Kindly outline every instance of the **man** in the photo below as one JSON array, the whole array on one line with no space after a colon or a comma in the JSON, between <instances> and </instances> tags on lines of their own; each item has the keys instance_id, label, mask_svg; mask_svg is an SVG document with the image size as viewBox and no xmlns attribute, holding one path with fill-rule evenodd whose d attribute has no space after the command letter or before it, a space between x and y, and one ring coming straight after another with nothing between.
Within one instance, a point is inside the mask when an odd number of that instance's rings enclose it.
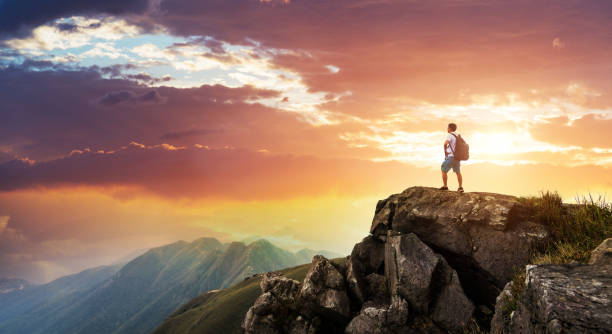
<instances>
[{"instance_id":1,"label":"man","mask_svg":"<svg viewBox=\"0 0 612 334\"><path fill-rule=\"evenodd\" d=\"M451 167L455 174L456 174L459 186L458 191L462 193L464 191L462 185L462 176L460 170L460 161L454 159L454 154L456 147L457 139L457 135L456 131L457 129L457 125L453 123L449 123L447 129L448 135L444 145L445 159L441 166L443 185L439 190L448 190L447 183L448 173Z\"/></svg>"}]
</instances>

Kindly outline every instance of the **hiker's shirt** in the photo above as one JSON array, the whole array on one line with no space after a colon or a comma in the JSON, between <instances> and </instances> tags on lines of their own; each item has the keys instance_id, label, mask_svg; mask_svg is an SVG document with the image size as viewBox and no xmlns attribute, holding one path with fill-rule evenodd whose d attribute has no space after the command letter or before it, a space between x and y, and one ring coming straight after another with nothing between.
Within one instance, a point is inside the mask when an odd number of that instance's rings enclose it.
<instances>
[{"instance_id":1,"label":"hiker's shirt","mask_svg":"<svg viewBox=\"0 0 612 334\"><path fill-rule=\"evenodd\" d=\"M451 132L453 133L448 133L447 140L449 141L449 145L447 145L446 150L446 156L454 156L454 152L456 148L456 137L454 137L458 134L455 132ZM452 135L454 134L455 136Z\"/></svg>"}]
</instances>

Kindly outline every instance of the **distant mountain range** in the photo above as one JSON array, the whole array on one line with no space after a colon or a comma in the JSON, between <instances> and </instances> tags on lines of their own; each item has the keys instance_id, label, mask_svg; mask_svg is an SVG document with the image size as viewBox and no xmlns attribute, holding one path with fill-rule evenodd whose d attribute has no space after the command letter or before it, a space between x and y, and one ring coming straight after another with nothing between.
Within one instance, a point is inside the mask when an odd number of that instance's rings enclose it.
<instances>
[{"instance_id":1,"label":"distant mountain range","mask_svg":"<svg viewBox=\"0 0 612 334\"><path fill-rule=\"evenodd\" d=\"M0 333L148 333L160 325L165 318L187 301L207 291L228 287L254 274L285 268L309 262L316 253L335 258L339 255L324 251L304 250L294 253L279 248L265 240L258 240L248 244L237 242L224 244L213 238L202 238L189 243L182 241L152 249L124 265L104 266L86 270L80 273L63 277L45 285L33 286L0 294Z\"/></svg>"}]
</instances>

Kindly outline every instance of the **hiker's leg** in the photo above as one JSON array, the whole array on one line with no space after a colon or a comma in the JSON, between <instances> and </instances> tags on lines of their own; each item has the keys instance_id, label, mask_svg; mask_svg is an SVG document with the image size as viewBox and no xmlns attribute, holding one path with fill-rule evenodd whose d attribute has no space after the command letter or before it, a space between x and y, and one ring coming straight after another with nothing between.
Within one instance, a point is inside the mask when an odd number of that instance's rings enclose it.
<instances>
[{"instance_id":1,"label":"hiker's leg","mask_svg":"<svg viewBox=\"0 0 612 334\"><path fill-rule=\"evenodd\" d=\"M447 173L443 171L442 170L442 174L443 186L446 187L447 187Z\"/></svg>"},{"instance_id":2,"label":"hiker's leg","mask_svg":"<svg viewBox=\"0 0 612 334\"><path fill-rule=\"evenodd\" d=\"M459 171L458 173L456 173L459 186L459 188L462 188L462 175Z\"/></svg>"}]
</instances>

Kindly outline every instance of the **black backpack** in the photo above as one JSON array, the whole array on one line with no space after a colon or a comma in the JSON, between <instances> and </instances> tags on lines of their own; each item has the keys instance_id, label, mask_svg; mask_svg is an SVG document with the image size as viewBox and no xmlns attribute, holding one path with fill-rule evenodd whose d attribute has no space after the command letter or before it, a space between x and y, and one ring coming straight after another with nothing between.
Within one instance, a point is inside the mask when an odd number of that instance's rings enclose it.
<instances>
[{"instance_id":1,"label":"black backpack","mask_svg":"<svg viewBox=\"0 0 612 334\"><path fill-rule=\"evenodd\" d=\"M458 160L459 161L464 160L468 160L469 158L469 146L465 140L460 136L462 135L456 135L451 133L456 139L456 146L454 152L453 150L454 159ZM452 147L451 145L451 149L452 151Z\"/></svg>"}]
</instances>

